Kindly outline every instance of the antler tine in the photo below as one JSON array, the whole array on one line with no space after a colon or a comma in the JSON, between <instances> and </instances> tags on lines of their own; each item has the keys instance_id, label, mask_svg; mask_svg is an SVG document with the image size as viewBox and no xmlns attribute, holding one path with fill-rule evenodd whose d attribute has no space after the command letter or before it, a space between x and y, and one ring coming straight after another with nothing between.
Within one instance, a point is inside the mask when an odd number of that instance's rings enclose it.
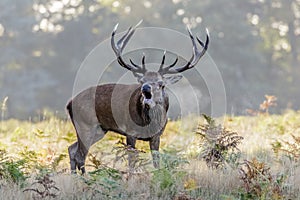
<instances>
[{"instance_id":1,"label":"antler tine","mask_svg":"<svg viewBox=\"0 0 300 200\"><path fill-rule=\"evenodd\" d=\"M204 55L204 53L205 53L208 48L209 40L210 40L209 37L209 32L207 28L206 31L206 43L204 44L197 36L197 40L204 49L205 51L202 51Z\"/></svg>"},{"instance_id":2,"label":"antler tine","mask_svg":"<svg viewBox=\"0 0 300 200\"><path fill-rule=\"evenodd\" d=\"M133 59L129 59L131 64L135 67L137 68L141 67L140 66L136 64L131 60Z\"/></svg>"},{"instance_id":3,"label":"antler tine","mask_svg":"<svg viewBox=\"0 0 300 200\"><path fill-rule=\"evenodd\" d=\"M136 76L137 73L142 73L143 75L146 71L145 65L144 63L142 68L138 65L134 64L132 60L130 58L130 63L132 64L127 63L123 60L122 55L123 50L127 44L130 39L133 35L137 27L141 24L142 20L134 27L135 28L129 27L127 31L117 42L117 44L115 44L115 37L114 39L118 26L118 24L114 27L111 38L111 45L114 52L117 57L118 61L119 64L123 67L133 72L134 75Z\"/></svg>"},{"instance_id":4,"label":"antler tine","mask_svg":"<svg viewBox=\"0 0 300 200\"><path fill-rule=\"evenodd\" d=\"M126 64L123 60L121 56L122 50L122 48L120 48L120 40L121 42L123 38L124 39L127 34L128 36L129 28L126 34L117 42L117 46L115 43L114 37L116 33L118 26L118 25L117 23L113 30L111 38L111 45L113 50L117 57L118 61L119 64L123 67L129 70L132 70L132 67L131 66Z\"/></svg>"},{"instance_id":5,"label":"antler tine","mask_svg":"<svg viewBox=\"0 0 300 200\"><path fill-rule=\"evenodd\" d=\"M193 54L192 56L186 65L180 68L177 68L176 70L177 72L181 72L193 67L192 65L191 67L192 62L193 62L195 57L197 57L197 53L199 50L195 41L195 39L189 27L187 25L187 28L190 38L192 42L193 48Z\"/></svg>"},{"instance_id":6,"label":"antler tine","mask_svg":"<svg viewBox=\"0 0 300 200\"><path fill-rule=\"evenodd\" d=\"M132 27L129 27L129 30L127 31L129 31L127 35L124 40L123 42L122 40L122 51L124 48L127 44L130 39L134 33L135 31L135 27L133 30Z\"/></svg>"},{"instance_id":7,"label":"antler tine","mask_svg":"<svg viewBox=\"0 0 300 200\"><path fill-rule=\"evenodd\" d=\"M162 75L167 74L173 74L182 72L192 68L196 65L202 56L204 55L208 48L209 40L209 33L207 29L206 30L206 38L205 45L197 36L196 38L198 42L203 49L200 51L197 46L195 38L192 33L189 27L187 27L187 30L189 34L190 38L192 42L193 48L193 53L190 59L184 66L174 69L169 69L171 68L177 63L178 57L173 64L163 69L159 69L161 70L159 71Z\"/></svg>"},{"instance_id":8,"label":"antler tine","mask_svg":"<svg viewBox=\"0 0 300 200\"><path fill-rule=\"evenodd\" d=\"M118 50L115 44L114 37L116 33L116 31L118 27L119 24L117 23L114 28L111 36L111 44L112 48L116 55Z\"/></svg>"},{"instance_id":9,"label":"antler tine","mask_svg":"<svg viewBox=\"0 0 300 200\"><path fill-rule=\"evenodd\" d=\"M176 57L175 61L171 64L168 66L164 68L163 65L164 67L165 57L166 51L164 51L164 53L162 61L159 69L158 72L162 74L166 74L166 71L167 73L169 69L175 66L178 60L178 57Z\"/></svg>"},{"instance_id":10,"label":"antler tine","mask_svg":"<svg viewBox=\"0 0 300 200\"><path fill-rule=\"evenodd\" d=\"M190 37L192 41L193 49L193 54L195 57L195 54L198 50L195 40L195 39L189 27L187 25L187 29Z\"/></svg>"},{"instance_id":11,"label":"antler tine","mask_svg":"<svg viewBox=\"0 0 300 200\"><path fill-rule=\"evenodd\" d=\"M143 54L142 59L142 69L146 71L145 62L145 54Z\"/></svg>"},{"instance_id":12,"label":"antler tine","mask_svg":"<svg viewBox=\"0 0 300 200\"><path fill-rule=\"evenodd\" d=\"M175 66L178 61L178 57L176 57L175 61L170 65L166 68L169 69Z\"/></svg>"},{"instance_id":13,"label":"antler tine","mask_svg":"<svg viewBox=\"0 0 300 200\"><path fill-rule=\"evenodd\" d=\"M120 46L121 50L121 52L122 52L124 48L127 44L130 39L134 33L137 27L141 24L143 20L139 20L141 21L137 23L133 29L132 26L129 27L125 35L118 41L117 45Z\"/></svg>"},{"instance_id":14,"label":"antler tine","mask_svg":"<svg viewBox=\"0 0 300 200\"><path fill-rule=\"evenodd\" d=\"M128 42L132 35L133 35L134 31L132 28L133 27L129 27L126 33L124 33L126 34L122 36L117 43L118 48L122 51Z\"/></svg>"},{"instance_id":15,"label":"antler tine","mask_svg":"<svg viewBox=\"0 0 300 200\"><path fill-rule=\"evenodd\" d=\"M163 54L163 56L161 64L159 69L158 72L161 72L163 69L164 63L165 61L166 49Z\"/></svg>"},{"instance_id":16,"label":"antler tine","mask_svg":"<svg viewBox=\"0 0 300 200\"><path fill-rule=\"evenodd\" d=\"M148 70L146 70L145 61L145 56L143 53L142 60L142 67L136 64L131 60L133 59L130 59L131 64L139 70L141 70L145 72Z\"/></svg>"}]
</instances>

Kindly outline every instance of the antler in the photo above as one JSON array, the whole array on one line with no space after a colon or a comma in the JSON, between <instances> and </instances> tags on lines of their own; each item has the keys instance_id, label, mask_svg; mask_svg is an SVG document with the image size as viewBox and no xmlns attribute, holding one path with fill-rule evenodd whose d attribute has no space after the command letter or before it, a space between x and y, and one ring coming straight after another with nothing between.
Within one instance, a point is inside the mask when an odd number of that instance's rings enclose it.
<instances>
[{"instance_id":1,"label":"antler","mask_svg":"<svg viewBox=\"0 0 300 200\"><path fill-rule=\"evenodd\" d=\"M173 74L182 72L192 68L197 64L200 59L205 53L208 48L209 40L209 33L207 29L206 30L206 38L205 45L197 36L196 38L199 44L203 47L202 51L199 50L196 43L194 36L192 34L190 29L188 28L187 28L189 35L192 41L193 47L193 54L189 61L183 66L173 69L171 68L174 67L178 60L178 56L175 60L175 62L168 66L164 68L165 54L167 52L164 52L163 59L160 67L158 71L161 75L168 74Z\"/></svg>"},{"instance_id":2,"label":"antler","mask_svg":"<svg viewBox=\"0 0 300 200\"><path fill-rule=\"evenodd\" d=\"M147 70L146 71L145 64L145 56L142 57L142 67L136 64L135 65L131 59L130 58L130 62L131 64L125 62L122 57L122 52L125 47L130 39L134 33L137 27L141 24L142 20L134 27L135 28L129 27L129 28L125 34L117 41L117 44L115 44L115 40L114 37L116 33L117 27L118 29L118 24L114 27L111 38L111 45L114 52L117 57L118 62L120 65L128 70L130 70L136 76L140 76L137 74L145 74Z\"/></svg>"}]
</instances>

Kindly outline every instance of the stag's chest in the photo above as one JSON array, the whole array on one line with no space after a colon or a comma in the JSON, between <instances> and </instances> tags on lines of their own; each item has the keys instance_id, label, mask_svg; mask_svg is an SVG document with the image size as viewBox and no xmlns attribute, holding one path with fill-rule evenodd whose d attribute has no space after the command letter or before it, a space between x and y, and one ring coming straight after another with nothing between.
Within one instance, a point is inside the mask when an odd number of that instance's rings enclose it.
<instances>
[{"instance_id":1,"label":"stag's chest","mask_svg":"<svg viewBox=\"0 0 300 200\"><path fill-rule=\"evenodd\" d=\"M153 137L154 135L161 134L167 122L167 107L164 105L159 105L152 109L145 111L142 107L139 102L140 97L139 93L140 89L137 84L132 86L127 85L123 85L109 84L110 85L99 86L96 91L95 98L95 109L98 120L100 125L104 130L117 132L123 135L127 135L142 139L149 138Z\"/></svg>"}]
</instances>

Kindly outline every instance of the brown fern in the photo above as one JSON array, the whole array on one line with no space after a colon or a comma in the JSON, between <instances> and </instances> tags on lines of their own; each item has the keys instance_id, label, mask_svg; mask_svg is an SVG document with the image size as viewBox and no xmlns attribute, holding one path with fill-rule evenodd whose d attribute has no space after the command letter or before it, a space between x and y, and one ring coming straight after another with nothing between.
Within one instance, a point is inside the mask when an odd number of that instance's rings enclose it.
<instances>
[{"instance_id":1,"label":"brown fern","mask_svg":"<svg viewBox=\"0 0 300 200\"><path fill-rule=\"evenodd\" d=\"M220 125L216 125L215 121L210 117L206 115L203 115L207 122L207 124L200 124L196 132L198 134L201 136L201 141L200 143L202 150L200 157L205 160L208 166L212 168L218 168L231 161L231 159L237 156L240 151L238 148L238 146L243 138L243 137L238 135L237 132L232 131L228 130Z\"/></svg>"},{"instance_id":2,"label":"brown fern","mask_svg":"<svg viewBox=\"0 0 300 200\"><path fill-rule=\"evenodd\" d=\"M61 190L56 186L56 183L52 180L50 178L49 174L47 174L45 175L37 180L37 181L31 184L31 186L36 186L33 188L29 188L22 191L25 192L33 192L34 194L34 199L39 199L43 198L50 197L54 198L58 196L58 192Z\"/></svg>"}]
</instances>

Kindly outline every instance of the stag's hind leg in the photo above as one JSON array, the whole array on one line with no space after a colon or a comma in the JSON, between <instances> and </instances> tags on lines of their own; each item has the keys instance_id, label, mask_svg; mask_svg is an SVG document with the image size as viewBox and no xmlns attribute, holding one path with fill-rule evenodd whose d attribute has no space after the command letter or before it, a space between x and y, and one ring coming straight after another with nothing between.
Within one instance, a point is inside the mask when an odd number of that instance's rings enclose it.
<instances>
[{"instance_id":1,"label":"stag's hind leg","mask_svg":"<svg viewBox=\"0 0 300 200\"><path fill-rule=\"evenodd\" d=\"M69 102L66 107L69 113L71 119L76 131L77 135L77 141L69 147L69 152L71 168L71 171L75 172L77 167L80 171L81 170L83 174L85 171L84 164L85 166L85 160L89 150L92 145L99 140L104 137L106 131L101 129L98 120L95 110L95 101L96 87L92 87L80 93Z\"/></svg>"},{"instance_id":2,"label":"stag's hind leg","mask_svg":"<svg viewBox=\"0 0 300 200\"><path fill-rule=\"evenodd\" d=\"M74 143L70 146L68 148L69 157L70 159L71 173L76 173L77 161L76 163L75 156L77 153L78 146L78 142L76 142Z\"/></svg>"},{"instance_id":3,"label":"stag's hind leg","mask_svg":"<svg viewBox=\"0 0 300 200\"><path fill-rule=\"evenodd\" d=\"M76 123L75 121L74 125L76 129L78 141L73 144L68 148L70 159L71 171L72 173L76 173L76 168L81 171L83 175L85 172L85 163L86 157L91 146L98 141L104 137L106 133L106 131L101 129L99 125L92 125L84 123Z\"/></svg>"},{"instance_id":4,"label":"stag's hind leg","mask_svg":"<svg viewBox=\"0 0 300 200\"><path fill-rule=\"evenodd\" d=\"M86 156L88 152L88 149L83 148L83 147L82 143L80 146L80 141L78 138L78 141L74 143L70 146L69 146L68 150L70 159L71 173L76 173L76 169L77 167L79 171L80 169L83 175L85 172L85 166L84 168Z\"/></svg>"}]
</instances>

